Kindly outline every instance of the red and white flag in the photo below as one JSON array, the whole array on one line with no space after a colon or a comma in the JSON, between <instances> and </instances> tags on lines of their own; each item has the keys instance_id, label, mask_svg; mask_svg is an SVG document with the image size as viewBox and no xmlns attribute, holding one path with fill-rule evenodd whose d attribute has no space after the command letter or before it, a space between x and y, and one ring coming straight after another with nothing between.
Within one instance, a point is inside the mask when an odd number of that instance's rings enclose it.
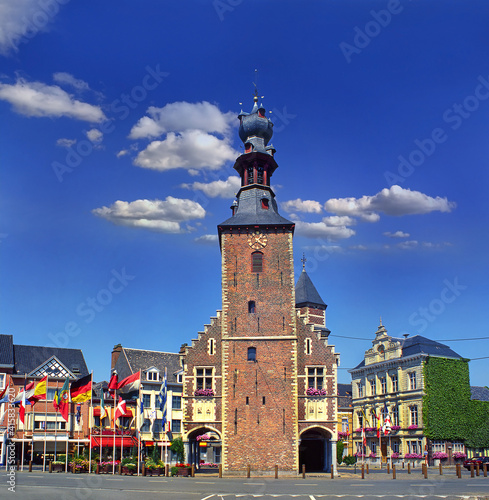
<instances>
[{"instance_id":1,"label":"red and white flag","mask_svg":"<svg viewBox=\"0 0 489 500\"><path fill-rule=\"evenodd\" d=\"M126 409L126 402L127 401L123 400L120 396L118 404L115 411L114 420L116 420L125 415L127 410Z\"/></svg>"},{"instance_id":2,"label":"red and white flag","mask_svg":"<svg viewBox=\"0 0 489 500\"><path fill-rule=\"evenodd\" d=\"M140 385L140 371L125 378L118 384L117 389L119 391L122 393L129 393L139 391Z\"/></svg>"},{"instance_id":3,"label":"red and white flag","mask_svg":"<svg viewBox=\"0 0 489 500\"><path fill-rule=\"evenodd\" d=\"M112 375L107 388L109 392L111 392L115 391L118 387L118 376L116 372L115 371Z\"/></svg>"},{"instance_id":4,"label":"red and white flag","mask_svg":"<svg viewBox=\"0 0 489 500\"><path fill-rule=\"evenodd\" d=\"M19 412L19 416L22 423L23 425L25 422L25 418L26 400L26 390L22 391L22 397L20 403Z\"/></svg>"}]
</instances>

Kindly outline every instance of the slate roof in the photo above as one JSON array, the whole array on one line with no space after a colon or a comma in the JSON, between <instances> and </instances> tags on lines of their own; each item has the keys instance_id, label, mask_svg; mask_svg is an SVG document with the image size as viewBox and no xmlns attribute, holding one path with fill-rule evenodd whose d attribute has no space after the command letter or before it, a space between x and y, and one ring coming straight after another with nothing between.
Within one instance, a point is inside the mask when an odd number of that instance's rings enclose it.
<instances>
[{"instance_id":1,"label":"slate roof","mask_svg":"<svg viewBox=\"0 0 489 500\"><path fill-rule=\"evenodd\" d=\"M172 353L156 351L128 348L123 347L115 366L118 376L119 381L141 369L143 372L148 369L154 367L158 369L162 374L167 367L168 384L177 383L177 378L176 373L182 370L178 353Z\"/></svg>"},{"instance_id":2,"label":"slate roof","mask_svg":"<svg viewBox=\"0 0 489 500\"><path fill-rule=\"evenodd\" d=\"M470 386L471 392L471 400L488 401L489 403L489 388L487 387L475 386Z\"/></svg>"},{"instance_id":3,"label":"slate roof","mask_svg":"<svg viewBox=\"0 0 489 500\"><path fill-rule=\"evenodd\" d=\"M402 353L401 358L408 357L417 354L425 354L438 357L461 359L462 357L446 345L419 335L414 335L416 336L401 339L392 337L392 341L397 341L401 343L402 347ZM363 360L353 369L355 370L365 366L365 360Z\"/></svg>"},{"instance_id":4,"label":"slate roof","mask_svg":"<svg viewBox=\"0 0 489 500\"><path fill-rule=\"evenodd\" d=\"M13 335L0 335L0 366L14 366L13 341Z\"/></svg>"},{"instance_id":5,"label":"slate roof","mask_svg":"<svg viewBox=\"0 0 489 500\"><path fill-rule=\"evenodd\" d=\"M13 347L15 367L13 371L17 374L28 374L37 368L53 356L54 356L79 378L88 375L89 373L82 351L80 349L36 346L14 345ZM79 371L73 372L77 366Z\"/></svg>"},{"instance_id":6,"label":"slate roof","mask_svg":"<svg viewBox=\"0 0 489 500\"><path fill-rule=\"evenodd\" d=\"M322 299L316 289L304 268L300 275L295 288L296 302L296 307L307 306L307 305L314 306L318 306L325 309L327 306Z\"/></svg>"},{"instance_id":7,"label":"slate roof","mask_svg":"<svg viewBox=\"0 0 489 500\"><path fill-rule=\"evenodd\" d=\"M347 408L352 406L352 384L343 384L337 383L338 399L338 408Z\"/></svg>"}]
</instances>

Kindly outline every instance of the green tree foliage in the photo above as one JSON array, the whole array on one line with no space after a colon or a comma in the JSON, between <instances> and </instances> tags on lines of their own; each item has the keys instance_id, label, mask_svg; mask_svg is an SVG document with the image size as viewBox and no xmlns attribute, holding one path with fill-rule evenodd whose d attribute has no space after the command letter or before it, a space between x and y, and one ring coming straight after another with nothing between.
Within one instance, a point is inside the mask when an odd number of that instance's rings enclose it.
<instances>
[{"instance_id":1,"label":"green tree foliage","mask_svg":"<svg viewBox=\"0 0 489 500\"><path fill-rule=\"evenodd\" d=\"M463 359L452 359L429 357L424 364L425 395L423 399L423 422L426 436L433 440L466 440L471 420L470 413L470 389L468 361Z\"/></svg>"},{"instance_id":2,"label":"green tree foliage","mask_svg":"<svg viewBox=\"0 0 489 500\"><path fill-rule=\"evenodd\" d=\"M337 460L338 464L341 464L343 459L344 444L343 441L338 441L337 444Z\"/></svg>"},{"instance_id":3,"label":"green tree foliage","mask_svg":"<svg viewBox=\"0 0 489 500\"><path fill-rule=\"evenodd\" d=\"M470 413L469 417L470 421L467 436L465 442L468 447L475 448L489 448L489 402L474 400L470 400Z\"/></svg>"},{"instance_id":4,"label":"green tree foliage","mask_svg":"<svg viewBox=\"0 0 489 500\"><path fill-rule=\"evenodd\" d=\"M181 437L180 437L173 439L171 442L170 448L177 456L177 461L181 463L185 462L185 453L183 441Z\"/></svg>"}]
</instances>

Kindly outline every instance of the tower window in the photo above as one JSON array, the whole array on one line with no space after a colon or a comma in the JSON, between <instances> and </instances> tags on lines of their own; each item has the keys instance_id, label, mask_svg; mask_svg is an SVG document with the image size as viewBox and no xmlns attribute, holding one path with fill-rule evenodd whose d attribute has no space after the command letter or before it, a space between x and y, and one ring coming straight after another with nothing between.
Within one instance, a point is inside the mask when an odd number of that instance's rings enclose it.
<instances>
[{"instance_id":1,"label":"tower window","mask_svg":"<svg viewBox=\"0 0 489 500\"><path fill-rule=\"evenodd\" d=\"M252 166L248 166L247 171L247 181L248 185L253 184L254 182L254 167Z\"/></svg>"},{"instance_id":2,"label":"tower window","mask_svg":"<svg viewBox=\"0 0 489 500\"><path fill-rule=\"evenodd\" d=\"M258 184L263 184L264 172L264 171L263 167L257 167L256 171L257 173L257 178L256 180Z\"/></svg>"},{"instance_id":3,"label":"tower window","mask_svg":"<svg viewBox=\"0 0 489 500\"><path fill-rule=\"evenodd\" d=\"M249 301L248 304L248 312L250 313L254 313L256 312L256 308L255 301Z\"/></svg>"},{"instance_id":4,"label":"tower window","mask_svg":"<svg viewBox=\"0 0 489 500\"><path fill-rule=\"evenodd\" d=\"M305 343L305 353L306 355L310 355L311 353L311 340L310 338L306 338Z\"/></svg>"},{"instance_id":5,"label":"tower window","mask_svg":"<svg viewBox=\"0 0 489 500\"><path fill-rule=\"evenodd\" d=\"M248 349L247 360L250 361L256 362L256 347L249 347Z\"/></svg>"},{"instance_id":6,"label":"tower window","mask_svg":"<svg viewBox=\"0 0 489 500\"><path fill-rule=\"evenodd\" d=\"M215 353L215 340L214 338L210 338L208 341L208 351L209 355L214 355Z\"/></svg>"},{"instance_id":7,"label":"tower window","mask_svg":"<svg viewBox=\"0 0 489 500\"><path fill-rule=\"evenodd\" d=\"M252 255L252 272L254 273L258 273L263 271L263 254L259 252L254 252Z\"/></svg>"},{"instance_id":8,"label":"tower window","mask_svg":"<svg viewBox=\"0 0 489 500\"><path fill-rule=\"evenodd\" d=\"M269 202L268 198L262 198L261 201L261 205L262 209L269 209Z\"/></svg>"}]
</instances>

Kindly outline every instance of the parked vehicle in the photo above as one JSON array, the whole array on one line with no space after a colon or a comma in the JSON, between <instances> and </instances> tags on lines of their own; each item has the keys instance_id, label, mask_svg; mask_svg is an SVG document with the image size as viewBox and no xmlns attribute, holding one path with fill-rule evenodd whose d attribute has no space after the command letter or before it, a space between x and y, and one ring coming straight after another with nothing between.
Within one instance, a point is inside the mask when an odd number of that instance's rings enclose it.
<instances>
[{"instance_id":1,"label":"parked vehicle","mask_svg":"<svg viewBox=\"0 0 489 500\"><path fill-rule=\"evenodd\" d=\"M469 471L472 464L475 468L478 463L480 468L482 468L485 463L488 467L489 469L489 457L473 457L473 458L465 460L463 463L464 468L468 469Z\"/></svg>"}]
</instances>

